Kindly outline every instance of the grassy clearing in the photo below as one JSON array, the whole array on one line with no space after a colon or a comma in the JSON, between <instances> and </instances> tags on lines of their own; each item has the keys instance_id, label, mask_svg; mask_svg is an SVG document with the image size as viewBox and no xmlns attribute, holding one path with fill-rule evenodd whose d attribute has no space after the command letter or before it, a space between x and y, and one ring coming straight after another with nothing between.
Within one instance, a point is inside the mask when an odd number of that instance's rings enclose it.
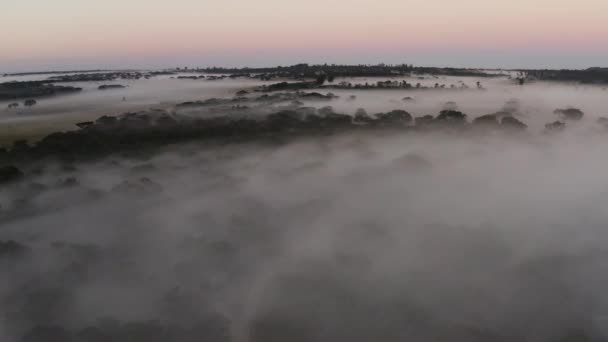
<instances>
[{"instance_id":1,"label":"grassy clearing","mask_svg":"<svg viewBox=\"0 0 608 342\"><path fill-rule=\"evenodd\" d=\"M30 143L34 143L49 134L55 132L73 130L77 128L74 124L79 121L75 118L55 118L47 120L31 120L19 121L0 123L0 147L6 147L11 146L14 141L25 139Z\"/></svg>"}]
</instances>

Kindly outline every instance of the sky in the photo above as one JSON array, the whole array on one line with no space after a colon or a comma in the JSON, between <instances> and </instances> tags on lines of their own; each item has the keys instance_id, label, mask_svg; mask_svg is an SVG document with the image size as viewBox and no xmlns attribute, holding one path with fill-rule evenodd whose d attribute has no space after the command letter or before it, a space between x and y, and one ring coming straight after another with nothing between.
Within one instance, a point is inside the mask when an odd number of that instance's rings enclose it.
<instances>
[{"instance_id":1,"label":"sky","mask_svg":"<svg viewBox=\"0 0 608 342\"><path fill-rule=\"evenodd\" d=\"M305 0L171 0L0 0L0 71L55 70L94 68L160 68L180 66L268 66L301 63L403 63L425 66L482 67L487 68L584 68L594 66L608 66L608 0Z\"/></svg>"}]
</instances>

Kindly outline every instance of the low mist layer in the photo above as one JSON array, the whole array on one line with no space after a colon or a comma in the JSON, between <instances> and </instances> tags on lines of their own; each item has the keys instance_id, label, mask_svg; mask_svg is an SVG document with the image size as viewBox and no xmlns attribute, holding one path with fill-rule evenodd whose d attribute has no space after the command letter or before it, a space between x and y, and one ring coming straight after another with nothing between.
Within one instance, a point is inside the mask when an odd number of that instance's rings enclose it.
<instances>
[{"instance_id":1,"label":"low mist layer","mask_svg":"<svg viewBox=\"0 0 608 342\"><path fill-rule=\"evenodd\" d=\"M520 340L535 341L604 340L608 310L604 287L608 216L603 205L608 198L604 157L608 142L603 134L568 130L558 134L509 136L375 131L283 140L272 143L192 144L166 147L160 154L133 157L115 156L94 162L28 165L24 181L1 189L0 270L5 281L0 284L0 337L9 341L286 341L405 341L489 341Z\"/></svg>"}]
</instances>

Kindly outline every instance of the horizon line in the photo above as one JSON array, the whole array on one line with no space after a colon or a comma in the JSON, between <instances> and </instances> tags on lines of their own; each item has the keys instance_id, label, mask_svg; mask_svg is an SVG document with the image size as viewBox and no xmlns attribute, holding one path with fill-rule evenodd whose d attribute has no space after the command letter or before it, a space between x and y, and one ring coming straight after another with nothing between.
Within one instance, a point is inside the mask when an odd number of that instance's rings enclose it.
<instances>
[{"instance_id":1,"label":"horizon line","mask_svg":"<svg viewBox=\"0 0 608 342\"><path fill-rule=\"evenodd\" d=\"M380 66L378 65L393 66L411 65L415 68L457 69L466 70L514 71L539 70L587 70L595 68L606 69L608 66L590 66L578 68L512 68L490 67L462 67L448 66L426 65L415 65L407 63L347 63L343 64L331 63L309 63L304 62L286 65L258 66L254 67L244 66L202 66L192 67L188 66L180 67L134 68L93 68L70 70L65 70L33 69L20 71L6 72L0 71L1 77L18 76L25 76L39 74L79 73L108 72L125 72L148 71L193 71L209 69L234 69L238 70L249 69L264 69L287 68L305 64L312 67L333 66Z\"/></svg>"}]
</instances>

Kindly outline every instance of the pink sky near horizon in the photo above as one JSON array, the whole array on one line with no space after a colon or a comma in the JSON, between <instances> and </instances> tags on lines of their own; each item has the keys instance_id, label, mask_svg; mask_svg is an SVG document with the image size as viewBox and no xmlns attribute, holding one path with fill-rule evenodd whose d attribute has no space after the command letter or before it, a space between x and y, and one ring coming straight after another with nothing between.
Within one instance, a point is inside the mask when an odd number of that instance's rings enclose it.
<instances>
[{"instance_id":1,"label":"pink sky near horizon","mask_svg":"<svg viewBox=\"0 0 608 342\"><path fill-rule=\"evenodd\" d=\"M287 55L305 51L303 56L317 60L334 51L375 51L380 59L383 51L397 53L428 54L438 51L472 49L481 50L504 49L518 51L523 54L541 49L579 52L600 61L608 55L608 0L602 0L457 0L312 0L296 2L285 0L175 0L171 1L117 0L93 1L71 0L4 0L0 17L0 70L16 68L40 64L41 69L47 61L82 59L103 64L105 60L134 59L173 56L177 60L183 56L200 56L204 66L206 56L241 56L243 65L260 50L283 52ZM339 58L340 53L326 58Z\"/></svg>"}]
</instances>

